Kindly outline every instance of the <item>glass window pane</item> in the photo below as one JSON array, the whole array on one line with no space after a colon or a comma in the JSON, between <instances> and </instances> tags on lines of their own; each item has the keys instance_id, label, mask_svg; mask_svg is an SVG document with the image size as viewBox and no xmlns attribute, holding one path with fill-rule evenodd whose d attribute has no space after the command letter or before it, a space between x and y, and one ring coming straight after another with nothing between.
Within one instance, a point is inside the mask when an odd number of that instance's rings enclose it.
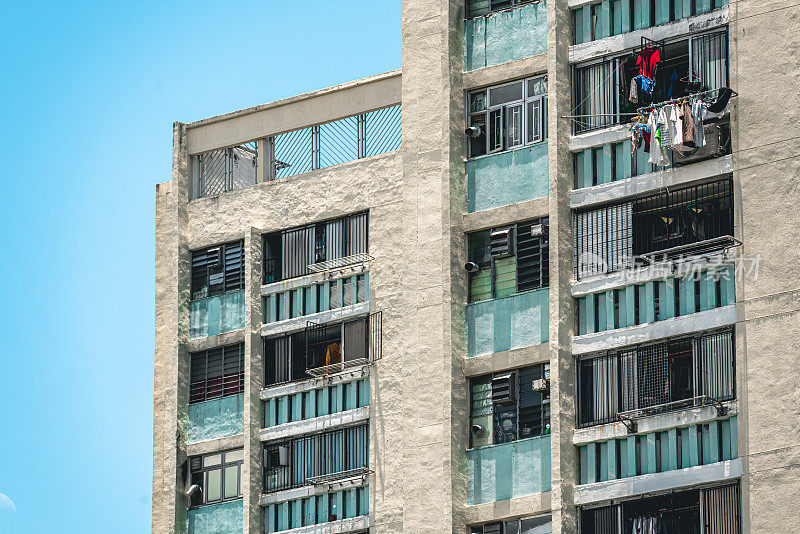
<instances>
[{"instance_id":1,"label":"glass window pane","mask_svg":"<svg viewBox=\"0 0 800 534\"><path fill-rule=\"evenodd\" d=\"M481 91L476 93L472 93L470 96L470 103L469 112L472 113L484 111L486 108L486 91Z\"/></svg>"},{"instance_id":2,"label":"glass window pane","mask_svg":"<svg viewBox=\"0 0 800 534\"><path fill-rule=\"evenodd\" d=\"M221 462L221 453L209 455L203 458L203 467L207 467L219 465Z\"/></svg>"},{"instance_id":3,"label":"glass window pane","mask_svg":"<svg viewBox=\"0 0 800 534\"><path fill-rule=\"evenodd\" d=\"M227 451L225 454L225 463L229 463L233 462L242 461L243 459L243 449L234 449L236 450Z\"/></svg>"},{"instance_id":4,"label":"glass window pane","mask_svg":"<svg viewBox=\"0 0 800 534\"><path fill-rule=\"evenodd\" d=\"M531 97L548 93L547 92L547 76L540 76L528 80L528 89L527 96Z\"/></svg>"},{"instance_id":5,"label":"glass window pane","mask_svg":"<svg viewBox=\"0 0 800 534\"><path fill-rule=\"evenodd\" d=\"M470 117L470 127L474 126L480 129L479 135L474 137L470 136L469 141L470 153L470 157L474 157L486 154L486 113L482 113Z\"/></svg>"},{"instance_id":6,"label":"glass window pane","mask_svg":"<svg viewBox=\"0 0 800 534\"><path fill-rule=\"evenodd\" d=\"M239 471L240 467L239 465L225 466L225 476L224 485L225 489L224 494L224 498L234 498L238 496Z\"/></svg>"},{"instance_id":7,"label":"glass window pane","mask_svg":"<svg viewBox=\"0 0 800 534\"><path fill-rule=\"evenodd\" d=\"M522 82L519 82L489 89L489 97L490 105L493 106L509 102L517 101L522 99Z\"/></svg>"},{"instance_id":8,"label":"glass window pane","mask_svg":"<svg viewBox=\"0 0 800 534\"><path fill-rule=\"evenodd\" d=\"M489 127L489 152L496 151L503 149L503 127L502 120L503 118L502 109L498 109L490 112Z\"/></svg>"},{"instance_id":9,"label":"glass window pane","mask_svg":"<svg viewBox=\"0 0 800 534\"><path fill-rule=\"evenodd\" d=\"M541 100L536 100L527 102L526 118L527 128L527 142L532 143L540 141L542 137L541 134Z\"/></svg>"},{"instance_id":10,"label":"glass window pane","mask_svg":"<svg viewBox=\"0 0 800 534\"><path fill-rule=\"evenodd\" d=\"M211 502L221 500L221 487L222 473L221 469L214 469L206 472L205 502Z\"/></svg>"},{"instance_id":11,"label":"glass window pane","mask_svg":"<svg viewBox=\"0 0 800 534\"><path fill-rule=\"evenodd\" d=\"M506 118L507 122L507 148L511 148L517 146L521 146L523 143L522 126L522 104L510 106L506 109L507 114Z\"/></svg>"},{"instance_id":12,"label":"glass window pane","mask_svg":"<svg viewBox=\"0 0 800 534\"><path fill-rule=\"evenodd\" d=\"M550 516L543 516L545 517L527 518L521 520L521 534L550 534L552 530L551 520Z\"/></svg>"}]
</instances>

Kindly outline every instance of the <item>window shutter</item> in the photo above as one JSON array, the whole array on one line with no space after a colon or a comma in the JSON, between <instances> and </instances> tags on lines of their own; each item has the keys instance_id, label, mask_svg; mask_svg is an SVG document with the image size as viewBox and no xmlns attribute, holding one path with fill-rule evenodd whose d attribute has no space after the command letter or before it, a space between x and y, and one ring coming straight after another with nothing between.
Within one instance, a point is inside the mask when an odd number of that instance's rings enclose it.
<instances>
[{"instance_id":1,"label":"window shutter","mask_svg":"<svg viewBox=\"0 0 800 534\"><path fill-rule=\"evenodd\" d=\"M513 227L506 227L492 230L490 234L490 250L492 258L497 258L510 256L514 254L513 239Z\"/></svg>"}]
</instances>

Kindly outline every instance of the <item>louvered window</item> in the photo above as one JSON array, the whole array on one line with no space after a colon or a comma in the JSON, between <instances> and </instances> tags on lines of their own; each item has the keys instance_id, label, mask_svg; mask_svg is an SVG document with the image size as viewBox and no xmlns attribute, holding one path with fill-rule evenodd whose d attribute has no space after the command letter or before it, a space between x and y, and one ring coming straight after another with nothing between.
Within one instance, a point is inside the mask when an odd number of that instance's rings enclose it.
<instances>
[{"instance_id":1,"label":"louvered window","mask_svg":"<svg viewBox=\"0 0 800 534\"><path fill-rule=\"evenodd\" d=\"M549 364L541 364L510 371L506 371L474 378L470 380L471 432L472 447L510 442L549 433L549 394L546 388L542 391L542 386L549 377Z\"/></svg>"},{"instance_id":2,"label":"louvered window","mask_svg":"<svg viewBox=\"0 0 800 534\"><path fill-rule=\"evenodd\" d=\"M317 263L368 253L368 212L363 212L344 217L264 235L264 284L293 278L311 273L307 266Z\"/></svg>"},{"instance_id":3,"label":"louvered window","mask_svg":"<svg viewBox=\"0 0 800 534\"><path fill-rule=\"evenodd\" d=\"M190 387L190 404L216 398L240 394L244 392L244 344L240 344L212 349L191 354Z\"/></svg>"},{"instance_id":4,"label":"louvered window","mask_svg":"<svg viewBox=\"0 0 800 534\"><path fill-rule=\"evenodd\" d=\"M468 234L468 260L478 266L478 271L470 273L470 302L474 302L507 296L519 292L549 286L549 264L547 228L548 218L539 218L508 226Z\"/></svg>"},{"instance_id":5,"label":"louvered window","mask_svg":"<svg viewBox=\"0 0 800 534\"><path fill-rule=\"evenodd\" d=\"M244 245L242 240L191 252L192 254L191 285L192 301L233 291L244 289Z\"/></svg>"}]
</instances>

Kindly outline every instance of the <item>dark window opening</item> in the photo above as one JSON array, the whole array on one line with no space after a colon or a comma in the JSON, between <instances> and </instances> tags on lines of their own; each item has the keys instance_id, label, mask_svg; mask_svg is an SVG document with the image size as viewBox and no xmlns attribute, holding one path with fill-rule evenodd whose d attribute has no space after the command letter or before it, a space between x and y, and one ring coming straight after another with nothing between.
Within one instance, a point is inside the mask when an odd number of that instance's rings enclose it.
<instances>
[{"instance_id":1,"label":"dark window opening","mask_svg":"<svg viewBox=\"0 0 800 534\"><path fill-rule=\"evenodd\" d=\"M466 0L466 18L469 19L487 15L495 12L517 7L521 5L532 3L540 0Z\"/></svg>"},{"instance_id":2,"label":"dark window opening","mask_svg":"<svg viewBox=\"0 0 800 534\"><path fill-rule=\"evenodd\" d=\"M191 299L196 300L244 288L244 250L243 241L237 241L203 249L192 252L191 281Z\"/></svg>"}]
</instances>

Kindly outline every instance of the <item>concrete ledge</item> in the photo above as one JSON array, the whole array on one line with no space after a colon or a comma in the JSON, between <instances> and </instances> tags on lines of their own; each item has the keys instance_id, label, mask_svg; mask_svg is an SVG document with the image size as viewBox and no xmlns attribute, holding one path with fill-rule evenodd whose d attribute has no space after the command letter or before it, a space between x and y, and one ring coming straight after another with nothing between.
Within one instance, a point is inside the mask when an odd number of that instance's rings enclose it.
<instances>
[{"instance_id":1,"label":"concrete ledge","mask_svg":"<svg viewBox=\"0 0 800 534\"><path fill-rule=\"evenodd\" d=\"M627 124L621 124L574 135L570 137L569 147L571 152L578 152L590 148L618 142L630 137L630 131Z\"/></svg>"},{"instance_id":2,"label":"concrete ledge","mask_svg":"<svg viewBox=\"0 0 800 534\"><path fill-rule=\"evenodd\" d=\"M734 260L728 257L722 251L714 253L701 255L678 264L674 272L667 264L657 264L635 269L626 269L609 273L594 275L573 283L571 290L572 296L577 298L588 294L602 292L651 281L680 277L693 272L699 267L713 266L705 270L709 272L716 272L724 269L734 264Z\"/></svg>"},{"instance_id":3,"label":"concrete ledge","mask_svg":"<svg viewBox=\"0 0 800 534\"><path fill-rule=\"evenodd\" d=\"M264 388L260 391L260 400L265 401L274 398L284 397L292 394L314 390L330 386L347 383L364 378L369 377L369 366L364 366L325 377L313 378L297 382L287 384L283 384Z\"/></svg>"},{"instance_id":4,"label":"concrete ledge","mask_svg":"<svg viewBox=\"0 0 800 534\"><path fill-rule=\"evenodd\" d=\"M463 215L462 223L464 227L464 232L472 232L491 228L539 217L544 217L548 215L549 211L549 197L543 197L514 204L466 214Z\"/></svg>"},{"instance_id":5,"label":"concrete ledge","mask_svg":"<svg viewBox=\"0 0 800 534\"><path fill-rule=\"evenodd\" d=\"M187 456L193 456L207 454L232 449L244 447L244 435L240 434L231 436L187 444Z\"/></svg>"},{"instance_id":6,"label":"concrete ledge","mask_svg":"<svg viewBox=\"0 0 800 534\"><path fill-rule=\"evenodd\" d=\"M195 352L213 349L219 347L245 342L245 330L235 330L237 331L228 332L202 338L188 339L187 348L188 352Z\"/></svg>"},{"instance_id":7,"label":"concrete ledge","mask_svg":"<svg viewBox=\"0 0 800 534\"><path fill-rule=\"evenodd\" d=\"M308 286L318 283L334 281L339 279L361 274L369 271L368 265L363 263L346 267L346 268L333 275L326 276L322 273L315 273L283 281L262 285L260 291L262 297L290 290Z\"/></svg>"},{"instance_id":8,"label":"concrete ledge","mask_svg":"<svg viewBox=\"0 0 800 534\"><path fill-rule=\"evenodd\" d=\"M572 337L572 355L588 354L666 338L690 333L703 331L732 325L736 323L736 313L735 304L646 324Z\"/></svg>"},{"instance_id":9,"label":"concrete ledge","mask_svg":"<svg viewBox=\"0 0 800 534\"><path fill-rule=\"evenodd\" d=\"M186 124L188 152L193 155L207 151L235 145L261 138L395 105L401 103L401 70L389 72L253 107Z\"/></svg>"},{"instance_id":10,"label":"concrete ledge","mask_svg":"<svg viewBox=\"0 0 800 534\"><path fill-rule=\"evenodd\" d=\"M659 431L663 431L673 428L709 422L720 418L715 406L703 406L687 409L680 412L667 413L640 419L637 419L637 434L645 434ZM606 441L631 435L622 423L618 422L577 429L573 430L573 444L577 446L595 442ZM728 412L723 418L738 415L738 402L734 400L722 404L728 407Z\"/></svg>"},{"instance_id":11,"label":"concrete ledge","mask_svg":"<svg viewBox=\"0 0 800 534\"><path fill-rule=\"evenodd\" d=\"M578 506L612 500L622 499L648 493L683 488L716 482L720 482L738 478L742 476L742 469L741 458L706 465L620 479L576 486L574 490L574 504Z\"/></svg>"},{"instance_id":12,"label":"concrete ledge","mask_svg":"<svg viewBox=\"0 0 800 534\"><path fill-rule=\"evenodd\" d=\"M684 166L662 170L600 185L572 190L570 194L570 209L581 209L600 204L654 192L660 189L716 177L733 172L733 164L731 154L720 157Z\"/></svg>"},{"instance_id":13,"label":"concrete ledge","mask_svg":"<svg viewBox=\"0 0 800 534\"><path fill-rule=\"evenodd\" d=\"M550 354L549 347L549 343L542 343L537 345L490 354L465 358L463 366L466 377L470 377L507 370L540 363L549 363Z\"/></svg>"},{"instance_id":14,"label":"concrete ledge","mask_svg":"<svg viewBox=\"0 0 800 534\"><path fill-rule=\"evenodd\" d=\"M289 437L295 437L322 432L334 428L345 426L351 426L369 420L369 406L363 407L309 419L292 422L265 428L260 431L259 439L263 442L279 440L285 439Z\"/></svg>"},{"instance_id":15,"label":"concrete ledge","mask_svg":"<svg viewBox=\"0 0 800 534\"><path fill-rule=\"evenodd\" d=\"M302 330L306 328L308 322L312 322L320 324L345 320L370 313L369 302L367 301L340 308L280 321L264 324L261 327L261 337L268 337Z\"/></svg>"},{"instance_id":16,"label":"concrete ledge","mask_svg":"<svg viewBox=\"0 0 800 534\"><path fill-rule=\"evenodd\" d=\"M271 504L275 504L308 497L344 490L368 486L368 476L365 484L361 479L350 479L331 483L326 486L309 485L271 493L261 494L259 498L259 505L263 507Z\"/></svg>"},{"instance_id":17,"label":"concrete ledge","mask_svg":"<svg viewBox=\"0 0 800 534\"><path fill-rule=\"evenodd\" d=\"M690 17L673 22L638 30L577 45L570 46L569 57L569 63L575 63L595 59L607 55L620 53L640 46L642 37L657 41L671 39L681 36L713 29L727 25L729 21L728 5L706 13Z\"/></svg>"},{"instance_id":18,"label":"concrete ledge","mask_svg":"<svg viewBox=\"0 0 800 534\"><path fill-rule=\"evenodd\" d=\"M475 525L493 521L499 521L523 516L536 515L542 513L547 513L551 511L551 492L544 493L514 498L495 502L469 506L465 506L465 517L467 525Z\"/></svg>"},{"instance_id":19,"label":"concrete ledge","mask_svg":"<svg viewBox=\"0 0 800 534\"><path fill-rule=\"evenodd\" d=\"M281 533L292 534L336 534L341 533L356 532L369 529L370 525L369 516L360 516L354 518L297 528L288 530L280 531Z\"/></svg>"},{"instance_id":20,"label":"concrete ledge","mask_svg":"<svg viewBox=\"0 0 800 534\"><path fill-rule=\"evenodd\" d=\"M463 85L465 90L471 90L502 83L521 78L547 73L547 53L534 56L501 64L465 72L463 76Z\"/></svg>"}]
</instances>

